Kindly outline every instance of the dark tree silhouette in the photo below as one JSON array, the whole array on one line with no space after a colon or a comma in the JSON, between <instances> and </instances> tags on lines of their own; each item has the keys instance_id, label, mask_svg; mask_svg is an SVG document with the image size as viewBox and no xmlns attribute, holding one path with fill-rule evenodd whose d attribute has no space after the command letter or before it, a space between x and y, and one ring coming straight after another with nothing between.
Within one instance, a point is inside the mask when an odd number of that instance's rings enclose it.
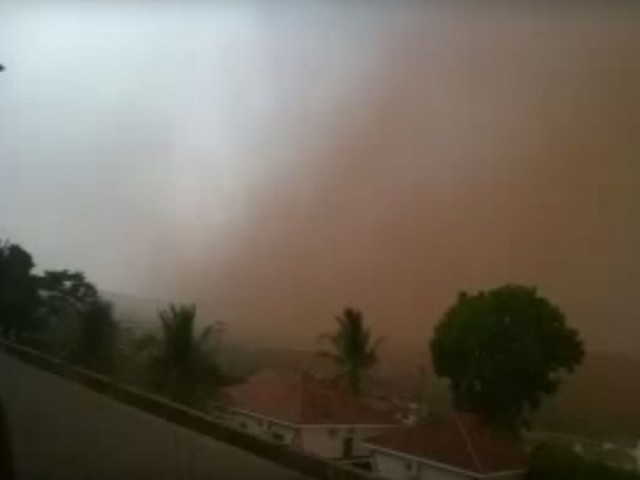
<instances>
[{"instance_id":1,"label":"dark tree silhouette","mask_svg":"<svg viewBox=\"0 0 640 480\"><path fill-rule=\"evenodd\" d=\"M41 323L45 325L46 341L48 347L54 350L56 354L66 357L73 361L79 361L82 337L83 322L86 314L94 315L96 310L100 308L101 299L95 286L87 280L82 272L65 270L54 271L48 270L38 278L38 290L41 301L41 305L38 312Z\"/></svg>"},{"instance_id":2,"label":"dark tree silhouette","mask_svg":"<svg viewBox=\"0 0 640 480\"><path fill-rule=\"evenodd\" d=\"M544 396L554 393L559 387L563 372L570 372L582 361L584 354L583 345L576 330L568 327L563 312L537 293L535 289L522 286L507 285L502 287L472 295L461 293L456 302L446 313L436 328L430 345L435 374L448 379L456 407L461 410L474 412L497 427L516 433L527 424L527 414L538 409Z\"/></svg>"},{"instance_id":3,"label":"dark tree silhouette","mask_svg":"<svg viewBox=\"0 0 640 480\"><path fill-rule=\"evenodd\" d=\"M113 372L118 327L113 317L111 304L100 299L95 301L86 308L80 316L78 341L74 360L81 365L99 372L109 374Z\"/></svg>"},{"instance_id":4,"label":"dark tree silhouette","mask_svg":"<svg viewBox=\"0 0 640 480\"><path fill-rule=\"evenodd\" d=\"M7 241L0 243L0 327L4 336L20 336L25 333L33 333L38 327L35 314L38 304L38 299L36 281L36 277L31 273L34 265L31 255L20 246Z\"/></svg>"},{"instance_id":5,"label":"dark tree silhouette","mask_svg":"<svg viewBox=\"0 0 640 480\"><path fill-rule=\"evenodd\" d=\"M47 318L51 323L72 316L76 316L83 310L97 302L99 298L98 292L95 286L86 280L85 275L80 271L58 270L60 271L47 270L38 280L38 289L42 300L41 315Z\"/></svg>"},{"instance_id":6,"label":"dark tree silhouette","mask_svg":"<svg viewBox=\"0 0 640 480\"><path fill-rule=\"evenodd\" d=\"M342 316L336 316L338 327L334 333L320 335L320 341L328 345L329 350L322 350L319 354L333 360L338 369L337 379L346 383L347 387L355 394L361 394L363 381L368 373L378 362L378 349L382 339L373 340L370 331L365 325L362 313L355 309L347 307L343 311Z\"/></svg>"},{"instance_id":7,"label":"dark tree silhouette","mask_svg":"<svg viewBox=\"0 0 640 480\"><path fill-rule=\"evenodd\" d=\"M212 342L213 328L209 325L196 335L195 327L196 305L180 305L170 304L167 308L159 311L159 317L161 324L161 337L147 336L140 342L139 348L149 353L152 381L152 387L173 400L194 406L201 406L214 399L218 389L221 385L223 378L217 364Z\"/></svg>"}]
</instances>

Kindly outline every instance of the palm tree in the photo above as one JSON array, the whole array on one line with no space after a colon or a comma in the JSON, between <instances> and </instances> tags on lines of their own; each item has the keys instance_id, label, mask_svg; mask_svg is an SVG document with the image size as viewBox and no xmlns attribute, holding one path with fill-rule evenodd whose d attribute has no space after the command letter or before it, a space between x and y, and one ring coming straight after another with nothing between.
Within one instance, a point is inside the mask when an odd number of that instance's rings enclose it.
<instances>
[{"instance_id":1,"label":"palm tree","mask_svg":"<svg viewBox=\"0 0 640 480\"><path fill-rule=\"evenodd\" d=\"M336 316L338 327L334 333L321 335L320 339L330 347L330 351L320 351L320 355L331 358L338 368L337 379L346 383L347 387L355 394L360 394L363 382L368 373L378 362L378 349L383 339L372 340L370 329L365 326L362 313L355 309L348 307L343 310L342 316Z\"/></svg>"},{"instance_id":2,"label":"palm tree","mask_svg":"<svg viewBox=\"0 0 640 480\"><path fill-rule=\"evenodd\" d=\"M158 312L161 323L161 338L147 336L141 346L141 350L151 350L151 368L153 387L173 400L195 406L213 394L220 379L220 372L217 366L214 353L210 343L213 329L210 325L197 334L195 330L196 305L179 305L171 304L166 308Z\"/></svg>"}]
</instances>

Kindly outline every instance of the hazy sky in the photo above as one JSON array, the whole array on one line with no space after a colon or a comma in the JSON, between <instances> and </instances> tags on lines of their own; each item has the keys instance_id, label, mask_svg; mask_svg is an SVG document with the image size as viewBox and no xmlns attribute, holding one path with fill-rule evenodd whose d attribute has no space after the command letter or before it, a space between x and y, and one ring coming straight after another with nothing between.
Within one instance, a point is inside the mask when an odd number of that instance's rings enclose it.
<instances>
[{"instance_id":1,"label":"hazy sky","mask_svg":"<svg viewBox=\"0 0 640 480\"><path fill-rule=\"evenodd\" d=\"M593 346L630 351L640 344L640 21L631 7L511 8L440 2L311 2L54 2L13 1L0 5L0 61L8 67L0 76L0 234L28 247L40 267L83 269L101 288L145 296L197 299L205 319L224 318L236 332L297 340L331 328L331 315L347 303L363 309L378 332L387 335L392 346L424 346L435 321L460 289L488 288L509 281L536 285L563 308Z\"/></svg>"}]
</instances>

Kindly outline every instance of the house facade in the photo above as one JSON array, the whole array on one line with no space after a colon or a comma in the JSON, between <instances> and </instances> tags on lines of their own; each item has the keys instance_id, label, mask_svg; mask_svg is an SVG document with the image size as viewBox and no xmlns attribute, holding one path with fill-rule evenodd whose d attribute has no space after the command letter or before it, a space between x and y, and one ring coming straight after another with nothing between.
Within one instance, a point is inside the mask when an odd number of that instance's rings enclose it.
<instances>
[{"instance_id":1,"label":"house facade","mask_svg":"<svg viewBox=\"0 0 640 480\"><path fill-rule=\"evenodd\" d=\"M375 408L336 386L332 382L307 375L289 375L273 372L262 372L243 384L226 389L225 394L228 400L225 409L226 421L236 427L258 436L285 444L326 458L345 459L366 456L370 451L364 447L364 440L382 433L399 425L393 412Z\"/></svg>"},{"instance_id":2,"label":"house facade","mask_svg":"<svg viewBox=\"0 0 640 480\"><path fill-rule=\"evenodd\" d=\"M465 414L453 414L445 416L430 416L415 425L396 428L366 441L365 446L370 449L375 473L382 477L392 480L470 480L474 479L501 480L514 480L524 478L528 465L527 453L513 440L493 431L475 417Z\"/></svg>"}]
</instances>

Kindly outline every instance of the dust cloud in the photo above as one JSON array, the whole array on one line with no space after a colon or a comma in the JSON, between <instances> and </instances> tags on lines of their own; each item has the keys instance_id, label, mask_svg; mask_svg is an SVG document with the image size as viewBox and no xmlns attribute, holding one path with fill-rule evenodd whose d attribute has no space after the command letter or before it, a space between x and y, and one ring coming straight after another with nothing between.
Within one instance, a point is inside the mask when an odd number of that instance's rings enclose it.
<instances>
[{"instance_id":1,"label":"dust cloud","mask_svg":"<svg viewBox=\"0 0 640 480\"><path fill-rule=\"evenodd\" d=\"M533 284L560 305L594 348L630 352L639 349L640 327L636 305L640 286L640 156L640 31L636 13L626 6L513 7L372 2L346 6L327 2L217 5L165 3L151 11L148 3L81 6L72 2L56 7L10 2L3 7L2 61L8 66L0 85L4 105L0 114L2 233L29 246L41 263L82 268L104 288L147 296L195 300L207 322L224 318L233 334L276 344L309 347L317 334L331 328L333 315L346 304L363 309L376 333L387 337L390 351L424 349L434 323L459 290L488 288L505 282Z\"/></svg>"}]
</instances>

